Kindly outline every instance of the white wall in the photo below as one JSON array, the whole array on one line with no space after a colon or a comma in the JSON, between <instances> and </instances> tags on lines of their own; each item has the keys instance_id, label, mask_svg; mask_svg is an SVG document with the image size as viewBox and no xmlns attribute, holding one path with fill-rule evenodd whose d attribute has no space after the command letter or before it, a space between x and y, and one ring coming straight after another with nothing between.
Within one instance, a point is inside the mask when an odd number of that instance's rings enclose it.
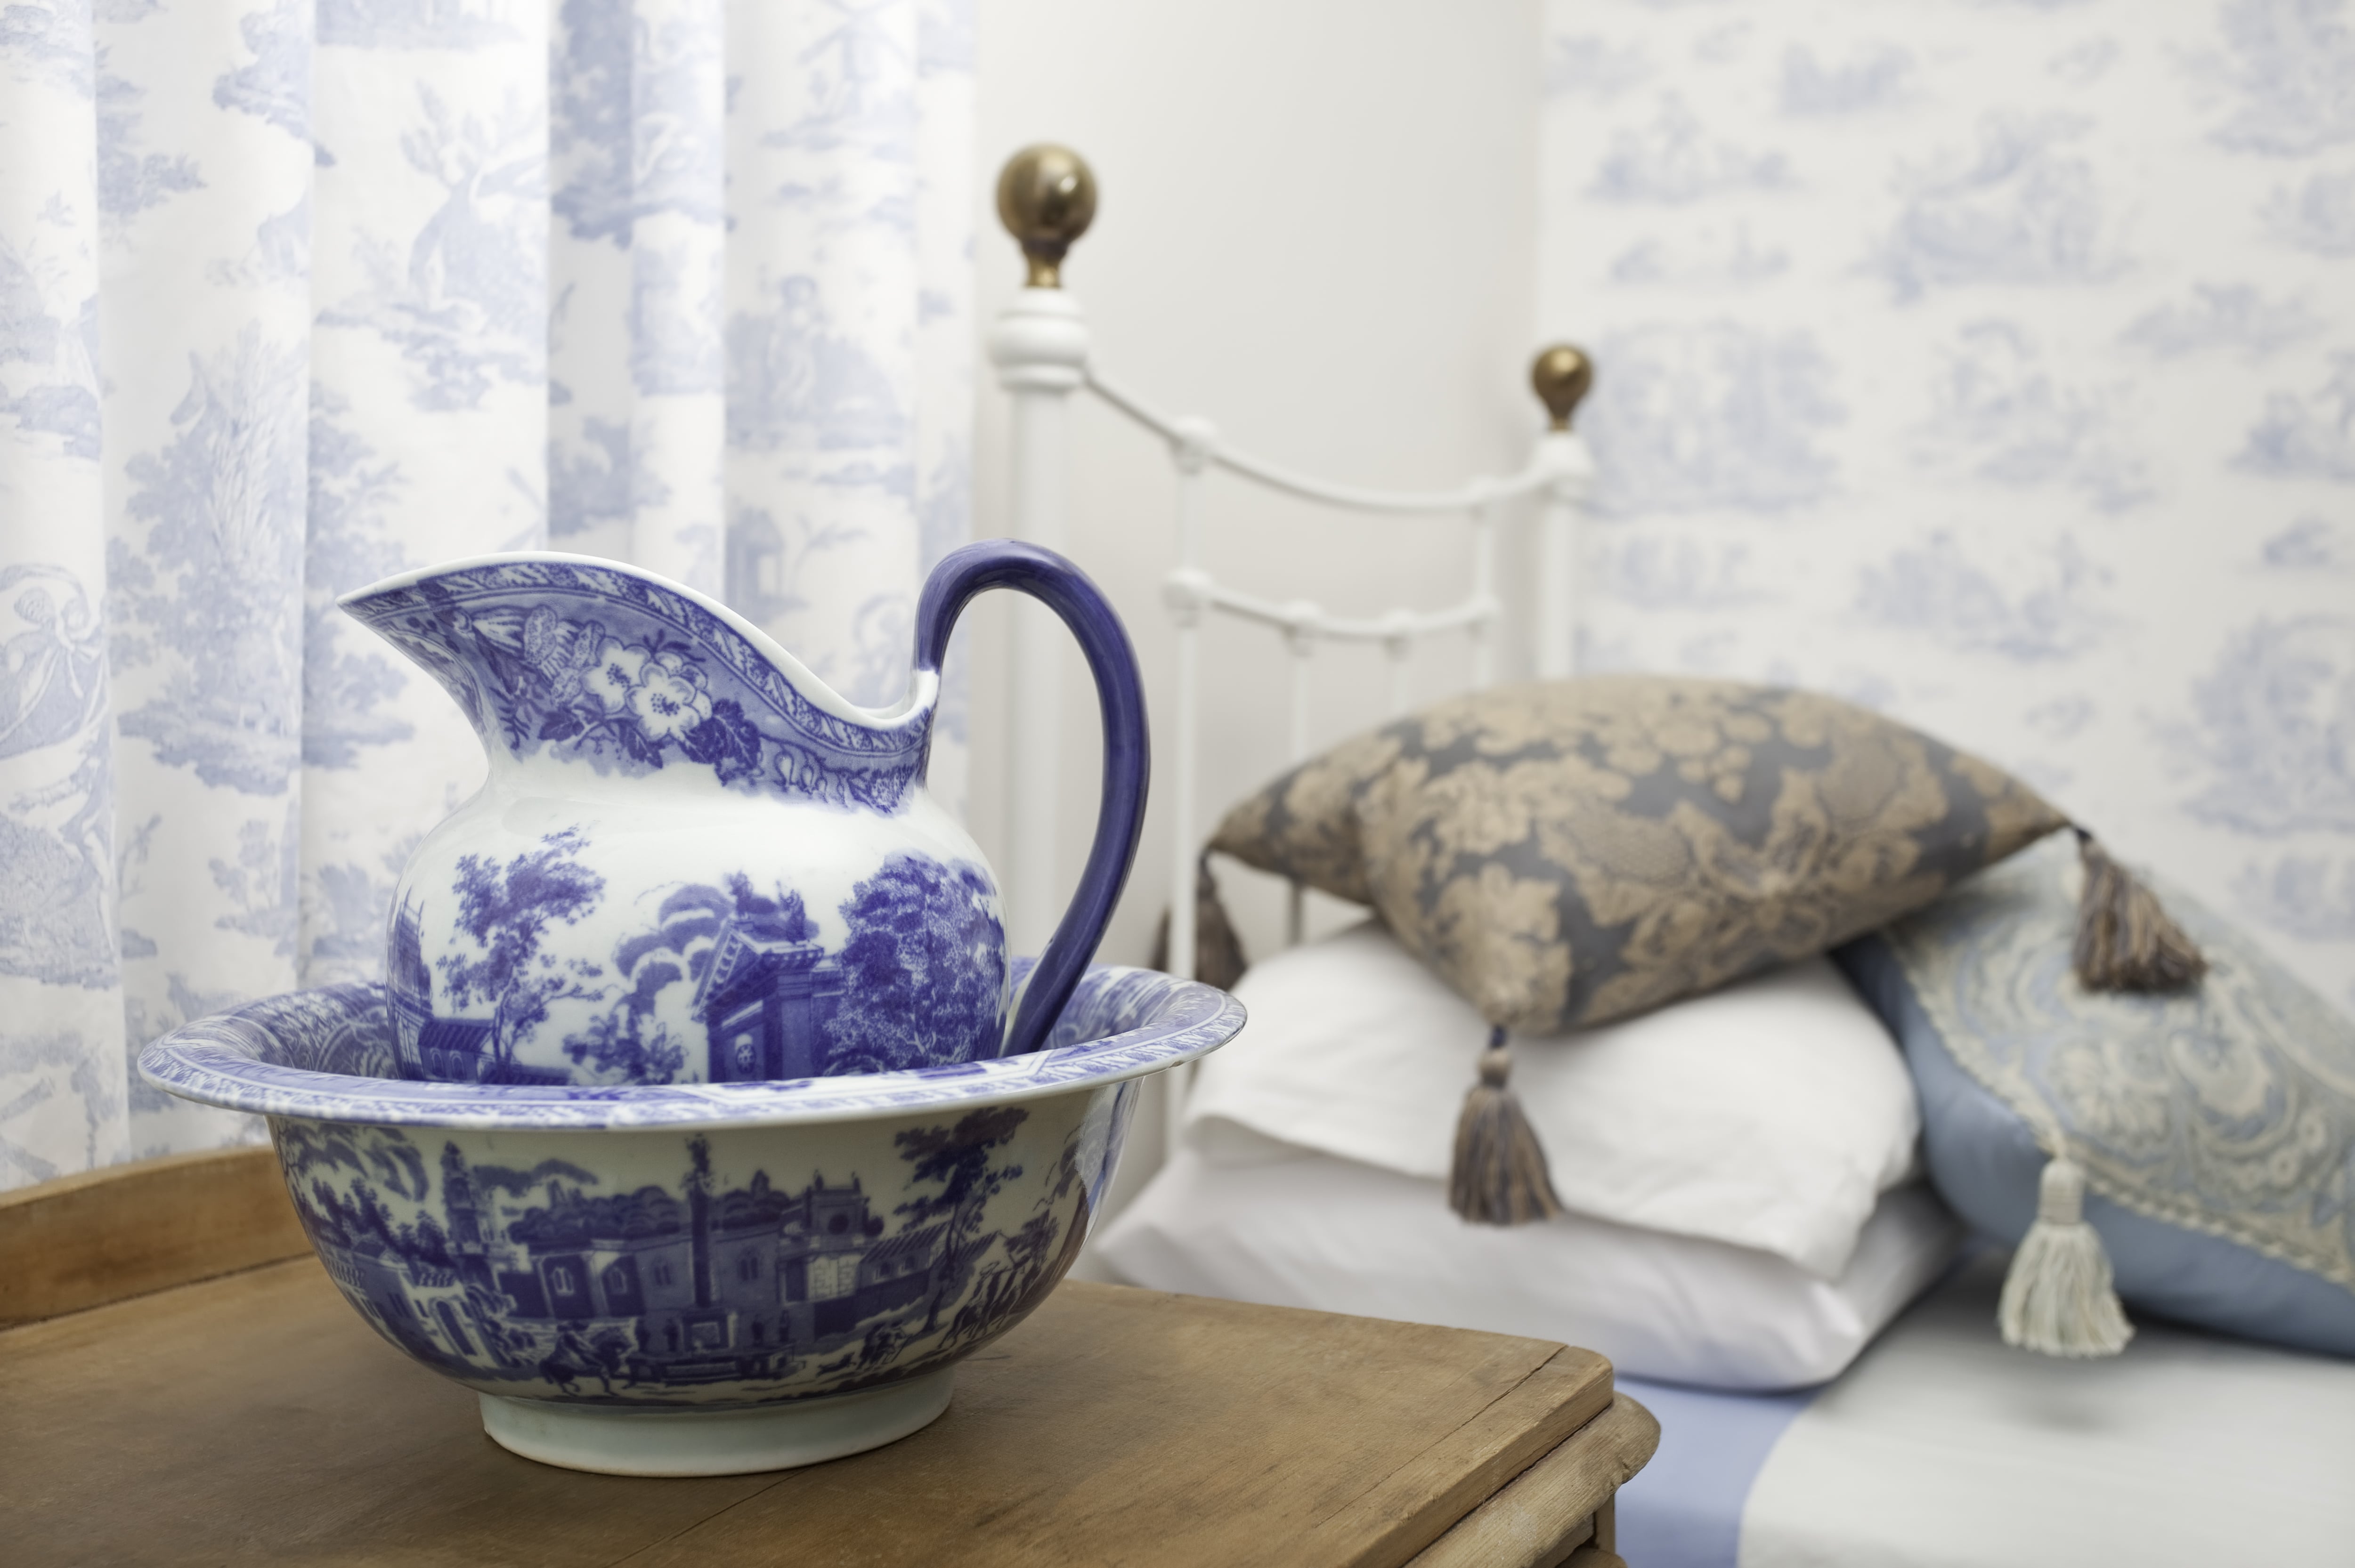
<instances>
[{"instance_id":1,"label":"white wall","mask_svg":"<svg viewBox=\"0 0 2355 1568\"><path fill-rule=\"evenodd\" d=\"M1061 141L1090 159L1102 186L1099 217L1065 268L1066 284L1086 307L1099 365L1168 412L1206 414L1238 445L1299 469L1368 484L1434 488L1519 466L1540 416L1523 387L1533 335L1539 18L1536 0L1199 0L1182 5L1048 0L979 0L977 52L984 203L1002 159L1031 141ZM1214 481L1208 555L1220 576L1355 612L1462 591L1463 547L1433 538L1433 524L1331 519ZM1071 555L1108 589L1136 638L1156 713L1168 708L1171 643L1157 583L1171 561L1170 471L1165 448L1100 408L1084 404L1075 421ZM1206 671L1208 750L1200 798L1212 814L1279 768L1284 697L1239 656L1254 634L1233 629L1214 639ZM1003 609L976 609L973 823L985 849L1003 863ZM1075 878L1092 824L1097 746L1093 705L1073 656L1066 707L1064 876ZM1143 961L1168 893L1167 810L1151 814L1136 874L1101 955L1109 961ZM977 424L975 535L1007 532L1006 400L986 386ZM1379 677L1372 655L1360 666L1336 656L1318 739L1333 739L1378 717ZM985 325L1020 284L1018 256L990 210L979 224L977 316ZM1158 1118L1147 1105L1124 1173L1126 1189L1158 1162ZM1238 889L1263 953L1274 929L1273 896ZM1274 546L1257 524L1276 516L1288 524ZM1167 800L1166 754L1156 764L1157 798Z\"/></svg>"}]
</instances>

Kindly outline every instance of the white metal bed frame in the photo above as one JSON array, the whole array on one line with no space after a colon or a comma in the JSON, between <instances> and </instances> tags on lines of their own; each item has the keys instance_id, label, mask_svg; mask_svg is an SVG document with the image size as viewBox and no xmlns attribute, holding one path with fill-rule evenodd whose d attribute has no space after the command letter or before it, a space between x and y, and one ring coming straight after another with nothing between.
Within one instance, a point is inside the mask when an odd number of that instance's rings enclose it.
<instances>
[{"instance_id":1,"label":"white metal bed frame","mask_svg":"<svg viewBox=\"0 0 2355 1568\"><path fill-rule=\"evenodd\" d=\"M1592 376L1584 355L1564 344L1540 353L1531 378L1552 419L1522 468L1508 478L1475 477L1444 493L1391 492L1338 483L1300 474L1225 445L1208 418L1166 416L1092 366L1082 305L1060 287L1060 261L1093 217L1094 182L1084 163L1064 148L1036 145L1009 159L998 183L999 213L1028 258L1028 283L999 314L987 340L990 358L1011 401L1011 520L1016 535L1058 551L1068 550L1066 503L1070 402L1084 391L1167 443L1176 477L1175 564L1164 577L1164 599L1177 630L1174 712L1156 737L1169 748L1171 903L1167 968L1178 975L1195 973L1200 639L1207 618L1220 614L1276 630L1289 657L1288 766L1309 755L1310 663L1321 642L1379 644L1389 657L1388 711L1394 717L1408 706L1407 664L1420 643L1459 632L1470 639L1473 687L1492 683L1504 606L1497 592L1497 533L1508 506L1533 498L1539 533L1533 610L1536 673L1548 678L1571 674L1575 662L1574 532L1594 471L1593 457L1569 420ZM1213 467L1273 491L1348 512L1464 518L1471 565L1469 594L1437 607L1398 606L1369 616L1338 616L1306 599L1269 599L1217 579L1203 565L1204 479ZM1009 822L1003 891L1010 915L1036 919L1057 906L1058 769L1061 734L1060 630L1046 617L1023 617L1016 625L1010 669ZM1291 887L1286 941L1299 942L1305 929L1305 888ZM1167 1105L1173 1148L1183 1093L1174 1085Z\"/></svg>"}]
</instances>

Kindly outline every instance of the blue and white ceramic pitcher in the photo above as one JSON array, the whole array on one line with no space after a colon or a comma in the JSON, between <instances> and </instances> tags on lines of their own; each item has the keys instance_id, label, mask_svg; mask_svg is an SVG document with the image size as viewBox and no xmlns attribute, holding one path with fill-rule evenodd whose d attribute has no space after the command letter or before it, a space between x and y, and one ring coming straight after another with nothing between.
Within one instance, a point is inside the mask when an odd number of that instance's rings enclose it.
<instances>
[{"instance_id":1,"label":"blue and white ceramic pitcher","mask_svg":"<svg viewBox=\"0 0 2355 1568\"><path fill-rule=\"evenodd\" d=\"M1037 1049L1093 953L1135 858L1149 772L1146 723L1134 652L1117 616L1077 567L1049 551L1003 539L966 546L940 563L920 599L909 694L884 711L853 706L738 614L690 589L612 561L544 552L486 556L402 575L346 596L341 606L432 673L464 709L490 757L486 785L425 838L401 875L389 932L389 980L404 1074L434 1080L606 1085L767 1080L956 1065ZM1100 821L1078 893L1014 1006L997 884L973 840L924 789L943 653L958 614L984 588L1029 592L1057 611L1078 638L1099 686L1106 748Z\"/></svg>"}]
</instances>

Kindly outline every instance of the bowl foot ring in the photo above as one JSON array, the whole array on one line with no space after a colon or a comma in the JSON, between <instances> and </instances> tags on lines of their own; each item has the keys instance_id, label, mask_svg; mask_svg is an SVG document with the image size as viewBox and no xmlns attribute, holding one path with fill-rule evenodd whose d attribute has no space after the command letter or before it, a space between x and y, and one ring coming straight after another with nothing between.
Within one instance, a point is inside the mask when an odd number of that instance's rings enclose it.
<instances>
[{"instance_id":1,"label":"bowl foot ring","mask_svg":"<svg viewBox=\"0 0 2355 1568\"><path fill-rule=\"evenodd\" d=\"M648 1477L719 1476L791 1468L863 1452L911 1435L939 1417L950 1404L954 1370L951 1367L873 1389L764 1406L709 1409L628 1409L480 1394L484 1432L513 1453L552 1466L606 1474Z\"/></svg>"}]
</instances>

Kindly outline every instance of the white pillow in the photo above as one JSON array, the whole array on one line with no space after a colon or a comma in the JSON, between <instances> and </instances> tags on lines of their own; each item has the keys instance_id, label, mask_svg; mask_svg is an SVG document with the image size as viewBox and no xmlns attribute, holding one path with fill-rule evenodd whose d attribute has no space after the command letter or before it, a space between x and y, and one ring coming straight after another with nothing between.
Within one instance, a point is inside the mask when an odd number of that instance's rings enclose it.
<instances>
[{"instance_id":1,"label":"white pillow","mask_svg":"<svg viewBox=\"0 0 2355 1568\"><path fill-rule=\"evenodd\" d=\"M1817 958L1636 1018L1564 1036L1514 1039L1513 1086L1547 1151L1555 1192L1571 1211L1622 1224L1717 1240L1778 1255L1828 1281L1840 1276L1878 1195L1913 1174L1920 1118L1902 1052L1828 960ZM1243 1033L1201 1065L1188 1105L1188 1137L1215 1160L1223 1125L1417 1178L1445 1179L1460 1107L1489 1030L1469 1004L1371 922L1258 963L1235 989L1251 1014Z\"/></svg>"},{"instance_id":2,"label":"white pillow","mask_svg":"<svg viewBox=\"0 0 2355 1568\"><path fill-rule=\"evenodd\" d=\"M1442 1183L1264 1143L1277 1157L1256 1163L1220 1163L1189 1148L1163 1170L1103 1234L1100 1255L1121 1278L1156 1288L1530 1336L1594 1348L1627 1375L1740 1390L1796 1387L1835 1377L1955 1256L1964 1230L1925 1185L1906 1185L1881 1199L1843 1275L1828 1283L1774 1255L1709 1241L1633 1229L1572 1214L1513 1229L1465 1224L1446 1207Z\"/></svg>"}]
</instances>

